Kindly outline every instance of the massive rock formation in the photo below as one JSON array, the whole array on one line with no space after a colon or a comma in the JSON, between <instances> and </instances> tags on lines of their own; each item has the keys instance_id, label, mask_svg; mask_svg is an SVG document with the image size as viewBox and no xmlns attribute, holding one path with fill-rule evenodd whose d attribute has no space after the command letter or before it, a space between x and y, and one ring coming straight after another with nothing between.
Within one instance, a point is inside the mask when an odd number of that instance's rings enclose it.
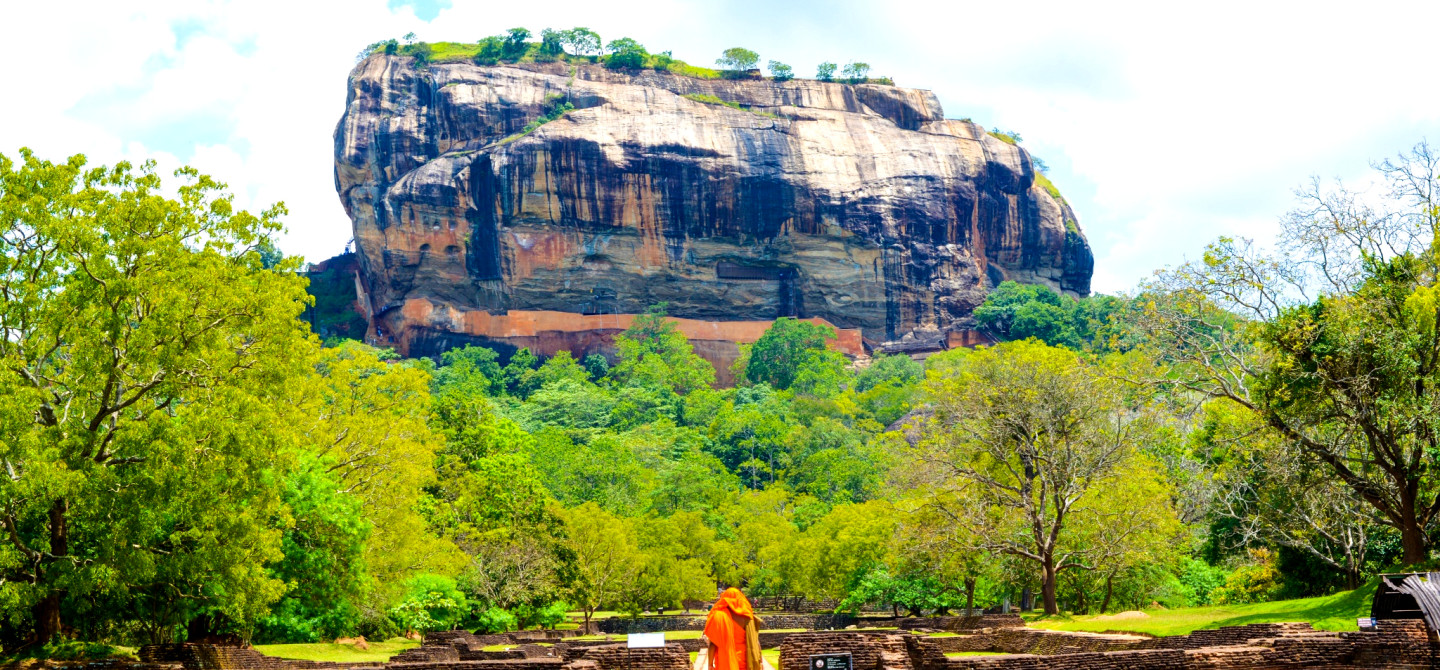
<instances>
[{"instance_id":1,"label":"massive rock formation","mask_svg":"<svg viewBox=\"0 0 1440 670\"><path fill-rule=\"evenodd\" d=\"M994 285L1008 278L1045 284L1075 296L1088 293L1093 257L1070 208L1037 184L1031 159L1023 149L994 138L972 122L946 119L932 92L883 85L761 80L704 80L651 71L623 72L566 63L511 65L434 64L418 69L410 57L371 55L350 76L347 107L335 133L336 187L354 226L361 301L379 339L422 354L466 339L496 340L490 316L532 311L630 315L664 300L674 316L703 321L761 321L783 316L818 317L859 332L872 344L903 338L939 342L968 325L968 315ZM564 101L576 109L523 135L524 126Z\"/></svg>"}]
</instances>

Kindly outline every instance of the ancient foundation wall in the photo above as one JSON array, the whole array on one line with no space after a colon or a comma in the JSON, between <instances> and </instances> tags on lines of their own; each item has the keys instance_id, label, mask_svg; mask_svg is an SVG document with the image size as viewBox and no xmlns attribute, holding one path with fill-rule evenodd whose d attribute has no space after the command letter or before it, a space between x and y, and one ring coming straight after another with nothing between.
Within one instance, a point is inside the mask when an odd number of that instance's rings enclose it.
<instances>
[{"instance_id":1,"label":"ancient foundation wall","mask_svg":"<svg viewBox=\"0 0 1440 670\"><path fill-rule=\"evenodd\" d=\"M668 644L661 648L628 648L622 645L616 645L588 648L580 659L594 661L600 670L691 670L689 653L679 645Z\"/></svg>"}]
</instances>

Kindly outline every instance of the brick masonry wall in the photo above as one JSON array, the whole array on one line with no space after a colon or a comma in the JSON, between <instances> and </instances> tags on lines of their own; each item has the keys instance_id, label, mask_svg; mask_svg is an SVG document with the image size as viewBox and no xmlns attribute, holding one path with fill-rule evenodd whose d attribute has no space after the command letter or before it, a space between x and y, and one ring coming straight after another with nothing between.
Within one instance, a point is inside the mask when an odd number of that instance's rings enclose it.
<instances>
[{"instance_id":1,"label":"brick masonry wall","mask_svg":"<svg viewBox=\"0 0 1440 670\"><path fill-rule=\"evenodd\" d=\"M628 648L623 645L615 645L587 648L579 659L594 661L600 670L690 670L691 665L689 654L684 648L677 644L668 644L661 648Z\"/></svg>"},{"instance_id":2,"label":"brick masonry wall","mask_svg":"<svg viewBox=\"0 0 1440 670\"><path fill-rule=\"evenodd\" d=\"M946 657L941 663L926 670L1244 670L1267 668L1381 668L1389 670L1418 670L1438 667L1436 649L1421 623L1383 624L1376 632L1332 633L1315 632L1307 625L1283 624L1263 624L1197 632L1202 634L1169 638L1173 646L1118 651L1050 654L1021 654L987 657ZM1196 646L1205 641L1221 641L1224 646Z\"/></svg>"},{"instance_id":3,"label":"brick masonry wall","mask_svg":"<svg viewBox=\"0 0 1440 670\"><path fill-rule=\"evenodd\" d=\"M779 647L781 666L778 670L808 670L809 656L820 654L851 653L853 670L924 670L928 664L943 663L944 656L935 647L926 647L917 637L906 634L879 635L849 632L792 633Z\"/></svg>"}]
</instances>

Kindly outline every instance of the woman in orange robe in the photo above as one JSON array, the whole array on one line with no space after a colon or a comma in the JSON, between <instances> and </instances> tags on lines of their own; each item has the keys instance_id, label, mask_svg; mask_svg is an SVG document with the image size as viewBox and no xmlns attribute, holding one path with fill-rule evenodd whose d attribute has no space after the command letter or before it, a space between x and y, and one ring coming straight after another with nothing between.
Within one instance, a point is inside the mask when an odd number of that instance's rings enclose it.
<instances>
[{"instance_id":1,"label":"woman in orange robe","mask_svg":"<svg viewBox=\"0 0 1440 670\"><path fill-rule=\"evenodd\" d=\"M707 638L711 670L764 670L758 634L758 620L748 599L737 589L732 587L725 590L709 612L703 634Z\"/></svg>"}]
</instances>

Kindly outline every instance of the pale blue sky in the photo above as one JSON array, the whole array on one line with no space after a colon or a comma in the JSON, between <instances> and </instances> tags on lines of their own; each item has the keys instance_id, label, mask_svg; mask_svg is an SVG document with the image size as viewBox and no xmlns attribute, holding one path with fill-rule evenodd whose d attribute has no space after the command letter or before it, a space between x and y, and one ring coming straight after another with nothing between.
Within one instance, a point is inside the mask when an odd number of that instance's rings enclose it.
<instances>
[{"instance_id":1,"label":"pale blue sky","mask_svg":"<svg viewBox=\"0 0 1440 670\"><path fill-rule=\"evenodd\" d=\"M1158 267L1196 256L1207 241L1224 234L1268 239L1292 200L1290 191L1313 175L1354 179L1366 176L1369 162L1394 154L1427 136L1440 138L1440 94L1430 80L1437 6L1431 3L1119 3L662 1L658 2L478 2L467 0L350 0L342 2L171 0L162 2L5 3L0 39L12 56L1 77L8 99L0 110L0 153L29 145L53 160L80 151L97 161L155 158L166 168L187 162L231 184L241 205L255 209L283 199L292 210L282 248L317 261L341 250L351 234L331 181L332 134L344 104L346 75L358 50L369 42L414 31L423 39L468 41L518 25L530 28L588 26L608 40L624 35L693 63L709 64L724 48L740 44L810 75L819 61L864 60L899 84L935 90L949 115L1020 132L1027 148L1050 164L1052 178L1075 208L1097 254L1096 289L1124 291Z\"/></svg>"}]
</instances>

